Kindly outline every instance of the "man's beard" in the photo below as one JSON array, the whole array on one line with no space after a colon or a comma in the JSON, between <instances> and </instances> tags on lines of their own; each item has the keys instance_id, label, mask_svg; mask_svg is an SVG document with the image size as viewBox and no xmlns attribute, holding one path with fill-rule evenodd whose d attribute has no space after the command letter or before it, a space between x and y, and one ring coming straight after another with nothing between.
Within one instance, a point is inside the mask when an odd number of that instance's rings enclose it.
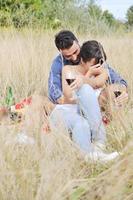
<instances>
[{"instance_id":1,"label":"man's beard","mask_svg":"<svg viewBox=\"0 0 133 200\"><path fill-rule=\"evenodd\" d=\"M75 61L70 60L70 62L74 65L78 65L80 62L80 57L79 55Z\"/></svg>"}]
</instances>

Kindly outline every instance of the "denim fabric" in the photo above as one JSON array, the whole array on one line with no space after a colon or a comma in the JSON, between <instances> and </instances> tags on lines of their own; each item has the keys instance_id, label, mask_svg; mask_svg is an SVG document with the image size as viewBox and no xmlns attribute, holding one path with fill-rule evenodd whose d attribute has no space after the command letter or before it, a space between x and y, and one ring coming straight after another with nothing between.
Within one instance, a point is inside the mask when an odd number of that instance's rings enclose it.
<instances>
[{"instance_id":1,"label":"denim fabric","mask_svg":"<svg viewBox=\"0 0 133 200\"><path fill-rule=\"evenodd\" d=\"M73 140L80 148L82 150L86 153L88 153L92 151L92 141L97 142L101 144L104 144L106 140L106 133L102 120L100 109L98 102L98 100L95 94L95 90L90 86L88 84L84 84L77 92L77 97L78 103L77 105L71 104L56 105L50 116L50 119L51 127L58 132L64 123L66 129L70 130L72 133L72 138ZM81 115L81 110L83 113L83 115Z\"/></svg>"}]
</instances>

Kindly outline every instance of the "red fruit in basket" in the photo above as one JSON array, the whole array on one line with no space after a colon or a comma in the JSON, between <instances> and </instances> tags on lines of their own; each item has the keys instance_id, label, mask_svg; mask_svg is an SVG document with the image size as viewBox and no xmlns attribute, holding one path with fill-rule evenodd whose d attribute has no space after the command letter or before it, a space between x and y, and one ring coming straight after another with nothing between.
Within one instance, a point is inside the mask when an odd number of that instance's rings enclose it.
<instances>
[{"instance_id":1,"label":"red fruit in basket","mask_svg":"<svg viewBox=\"0 0 133 200\"><path fill-rule=\"evenodd\" d=\"M15 104L15 109L18 110L16 109L21 109L25 107L26 105L30 105L32 101L32 97L27 97L29 98L26 98L19 103Z\"/></svg>"}]
</instances>

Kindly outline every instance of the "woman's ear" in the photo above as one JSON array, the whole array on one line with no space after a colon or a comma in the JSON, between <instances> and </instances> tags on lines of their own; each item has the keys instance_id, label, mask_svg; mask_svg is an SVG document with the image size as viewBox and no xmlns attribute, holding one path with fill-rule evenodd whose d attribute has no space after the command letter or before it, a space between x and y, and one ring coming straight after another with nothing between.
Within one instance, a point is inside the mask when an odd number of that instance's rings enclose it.
<instances>
[{"instance_id":1,"label":"woman's ear","mask_svg":"<svg viewBox=\"0 0 133 200\"><path fill-rule=\"evenodd\" d=\"M99 63L101 66L104 62L102 57L100 60L99 58Z\"/></svg>"},{"instance_id":2,"label":"woman's ear","mask_svg":"<svg viewBox=\"0 0 133 200\"><path fill-rule=\"evenodd\" d=\"M80 60L81 64L84 64L84 62L82 58Z\"/></svg>"},{"instance_id":3,"label":"woman's ear","mask_svg":"<svg viewBox=\"0 0 133 200\"><path fill-rule=\"evenodd\" d=\"M84 62L82 58L81 57L80 63L82 67L86 67L86 63Z\"/></svg>"}]
</instances>

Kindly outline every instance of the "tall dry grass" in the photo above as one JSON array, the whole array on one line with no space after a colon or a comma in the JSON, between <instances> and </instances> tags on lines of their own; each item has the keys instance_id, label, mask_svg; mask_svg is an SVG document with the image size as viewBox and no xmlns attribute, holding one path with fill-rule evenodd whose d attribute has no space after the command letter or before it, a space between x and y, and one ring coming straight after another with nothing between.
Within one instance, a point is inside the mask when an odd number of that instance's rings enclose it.
<instances>
[{"instance_id":1,"label":"tall dry grass","mask_svg":"<svg viewBox=\"0 0 133 200\"><path fill-rule=\"evenodd\" d=\"M133 64L133 39L132 35L127 35L95 38L91 35L82 36L77 34L79 38L80 42L90 39L97 39L103 44L108 56L108 62L128 81L129 87L129 94L130 98L129 102L122 112L118 112L113 121L107 129L108 140L107 147L109 151L116 150L123 151L123 156L114 162L105 165L89 163L85 163L79 150L70 139L67 132L63 129L57 130L52 130L52 134L45 135L41 130L40 118L41 114L40 110L33 109L26 118L29 122L29 129L26 129L25 124L15 124L11 125L8 121L1 123L0 128L0 145L1 149L0 154L0 199L7 200L9 199L14 200L56 200L69 199L73 200L80 199L89 199L89 195L91 200L96 199L122 199L131 199L132 191L132 179L130 175L132 174L132 148L127 146L127 143L132 140L133 131L132 118L133 111L132 108L133 86L133 80L132 78L133 72L132 68ZM24 30L20 32L13 29L9 30L0 30L0 71L1 75L0 84L1 104L3 100L6 90L6 86L11 85L13 89L16 101L18 101L25 97L30 95L35 92L39 94L47 94L47 80L51 62L54 57L58 53L54 45L54 33L40 31ZM14 139L18 132L25 129L29 135L35 138L35 144L26 145L16 143ZM123 169L125 173L119 173L120 166L124 166L128 167ZM120 184L113 183L118 180L121 175ZM128 181L124 184L126 177L130 183L128 186ZM116 195L111 195L114 191ZM31 120L33 125L30 125ZM126 165L122 164L126 162ZM118 177L116 175L118 171ZM101 180L103 183L101 186Z\"/></svg>"}]
</instances>

